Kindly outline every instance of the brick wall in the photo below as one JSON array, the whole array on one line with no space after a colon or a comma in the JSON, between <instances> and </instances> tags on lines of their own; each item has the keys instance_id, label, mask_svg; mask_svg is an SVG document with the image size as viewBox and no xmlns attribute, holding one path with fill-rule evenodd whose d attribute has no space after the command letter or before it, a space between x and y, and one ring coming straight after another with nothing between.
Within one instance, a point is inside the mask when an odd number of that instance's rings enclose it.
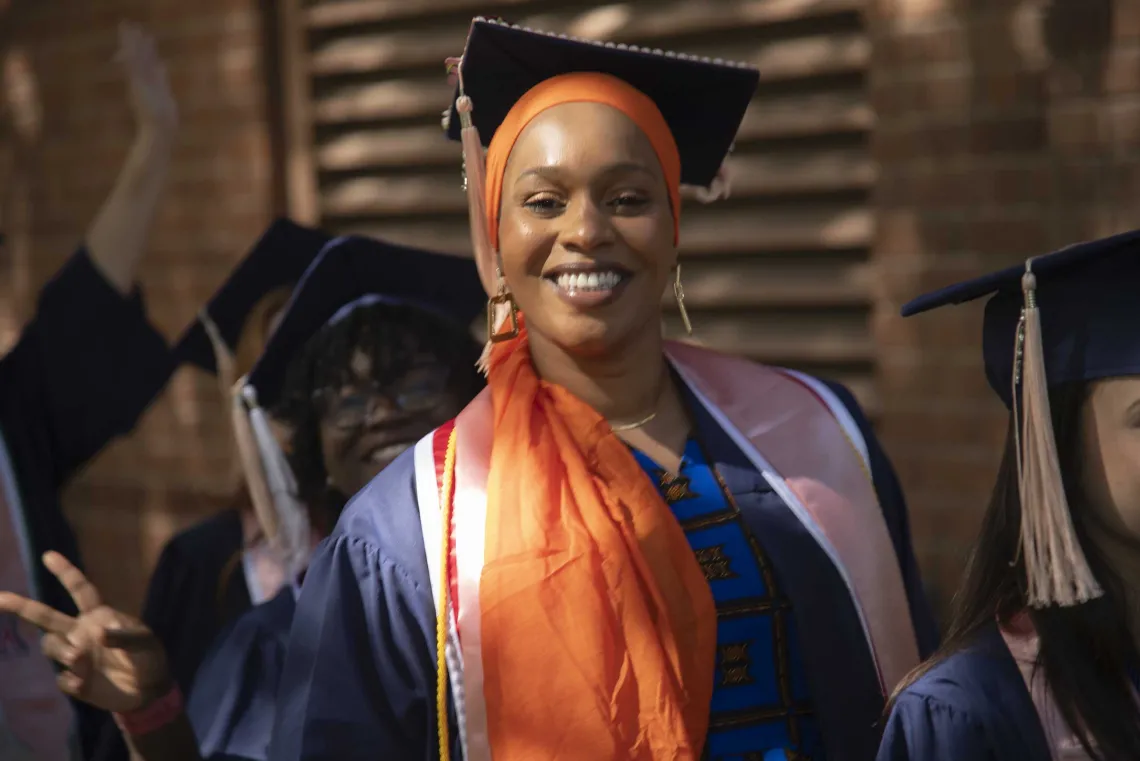
<instances>
[{"instance_id":1,"label":"brick wall","mask_svg":"<svg viewBox=\"0 0 1140 761\"><path fill-rule=\"evenodd\" d=\"M873 36L872 101L878 118L873 148L880 172L875 204L878 227L875 256L882 273L875 328L878 345L883 438L898 468L912 506L915 538L928 583L940 608L948 602L989 493L1004 436L1006 413L985 384L980 361L981 305L959 307L905 321L897 317L898 306L917 293L994 269L1064 244L1137 226L1136 197L1140 182L1140 4L1126 0L869 0L868 14Z\"/></svg>"},{"instance_id":2,"label":"brick wall","mask_svg":"<svg viewBox=\"0 0 1140 761\"><path fill-rule=\"evenodd\" d=\"M6 83L0 145L0 227L9 237L0 266L0 336L7 346L25 318L36 291L72 250L111 186L134 133L124 85L112 61L119 19L139 21L155 34L181 108L182 130L168 189L141 273L152 319L170 337L176 336L270 218L276 204L271 104L266 97L266 17L258 0L13 0L0 4L0 46ZM171 532L221 505L235 486L226 419L215 382L194 370L182 370L133 436L108 448L68 490L66 502L92 574L111 602L133 608L138 604L157 551Z\"/></svg>"}]
</instances>

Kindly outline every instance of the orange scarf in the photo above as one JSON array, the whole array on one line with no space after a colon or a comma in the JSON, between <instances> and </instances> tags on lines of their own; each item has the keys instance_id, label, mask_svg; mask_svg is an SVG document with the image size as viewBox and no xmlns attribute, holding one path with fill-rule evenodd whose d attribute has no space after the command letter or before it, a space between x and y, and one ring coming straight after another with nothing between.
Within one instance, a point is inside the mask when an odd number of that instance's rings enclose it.
<instances>
[{"instance_id":1,"label":"orange scarf","mask_svg":"<svg viewBox=\"0 0 1140 761\"><path fill-rule=\"evenodd\" d=\"M631 453L596 411L561 387L540 380L533 369L524 325L518 338L493 346L489 375L494 417L494 440L487 485L487 530L480 602L489 743L496 761L537 761L543 759L606 761L695 761L700 758L707 733L715 664L717 620L711 590L680 526ZM520 101L494 138L487 157L488 215L494 231L506 159L519 133L532 117L555 104L585 100L606 103L628 114L649 137L662 161L677 218L680 163L676 146L658 110L646 96L618 80L598 74L574 74L546 81Z\"/></svg>"}]
</instances>

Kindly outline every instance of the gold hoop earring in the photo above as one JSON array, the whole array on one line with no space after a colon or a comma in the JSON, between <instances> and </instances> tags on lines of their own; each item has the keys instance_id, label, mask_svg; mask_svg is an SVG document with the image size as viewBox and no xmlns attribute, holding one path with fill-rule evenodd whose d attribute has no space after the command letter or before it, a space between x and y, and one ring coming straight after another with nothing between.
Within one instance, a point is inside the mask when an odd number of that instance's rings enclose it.
<instances>
[{"instance_id":1,"label":"gold hoop earring","mask_svg":"<svg viewBox=\"0 0 1140 761\"><path fill-rule=\"evenodd\" d=\"M513 295L508 288L500 270L498 274L498 293L489 299L487 307L487 335L491 343L499 343L513 339L519 335L518 307ZM496 318L499 305L506 305L509 309L509 328L505 330L497 330Z\"/></svg>"},{"instance_id":2,"label":"gold hoop earring","mask_svg":"<svg viewBox=\"0 0 1140 761\"><path fill-rule=\"evenodd\" d=\"M682 322L687 334L691 336L693 333L692 325L683 301L685 297L681 277L681 265L678 264L675 271L675 277L673 287L674 295Z\"/></svg>"}]
</instances>

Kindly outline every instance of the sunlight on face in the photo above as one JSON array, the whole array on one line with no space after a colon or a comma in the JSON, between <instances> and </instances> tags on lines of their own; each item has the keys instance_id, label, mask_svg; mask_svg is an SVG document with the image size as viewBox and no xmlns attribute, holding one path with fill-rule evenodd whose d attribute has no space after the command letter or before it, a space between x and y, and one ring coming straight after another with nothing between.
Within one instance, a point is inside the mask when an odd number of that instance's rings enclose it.
<instances>
[{"instance_id":1,"label":"sunlight on face","mask_svg":"<svg viewBox=\"0 0 1140 761\"><path fill-rule=\"evenodd\" d=\"M1105 380L1094 383L1085 406L1082 423L1084 485L1098 518L1113 531L1122 532L1134 539L1140 539L1140 376Z\"/></svg>"},{"instance_id":2,"label":"sunlight on face","mask_svg":"<svg viewBox=\"0 0 1140 761\"><path fill-rule=\"evenodd\" d=\"M500 250L503 274L527 320L530 330L568 352L585 355L607 355L652 331L660 334L660 299L678 255L673 244L673 218L662 170L649 140L629 118L613 107L590 103L572 103L551 108L533 120L521 134L507 162L500 215Z\"/></svg>"}]
</instances>

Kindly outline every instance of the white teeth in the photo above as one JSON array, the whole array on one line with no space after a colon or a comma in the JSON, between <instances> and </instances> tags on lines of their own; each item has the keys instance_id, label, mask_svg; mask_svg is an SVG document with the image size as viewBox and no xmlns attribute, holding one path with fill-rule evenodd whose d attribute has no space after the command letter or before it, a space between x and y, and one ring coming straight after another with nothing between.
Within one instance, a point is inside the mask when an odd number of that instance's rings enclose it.
<instances>
[{"instance_id":1,"label":"white teeth","mask_svg":"<svg viewBox=\"0 0 1140 761\"><path fill-rule=\"evenodd\" d=\"M613 271L604 271L600 272L578 273L564 273L557 276L555 280L558 287L565 291L589 291L612 290L624 279L623 275Z\"/></svg>"}]
</instances>

